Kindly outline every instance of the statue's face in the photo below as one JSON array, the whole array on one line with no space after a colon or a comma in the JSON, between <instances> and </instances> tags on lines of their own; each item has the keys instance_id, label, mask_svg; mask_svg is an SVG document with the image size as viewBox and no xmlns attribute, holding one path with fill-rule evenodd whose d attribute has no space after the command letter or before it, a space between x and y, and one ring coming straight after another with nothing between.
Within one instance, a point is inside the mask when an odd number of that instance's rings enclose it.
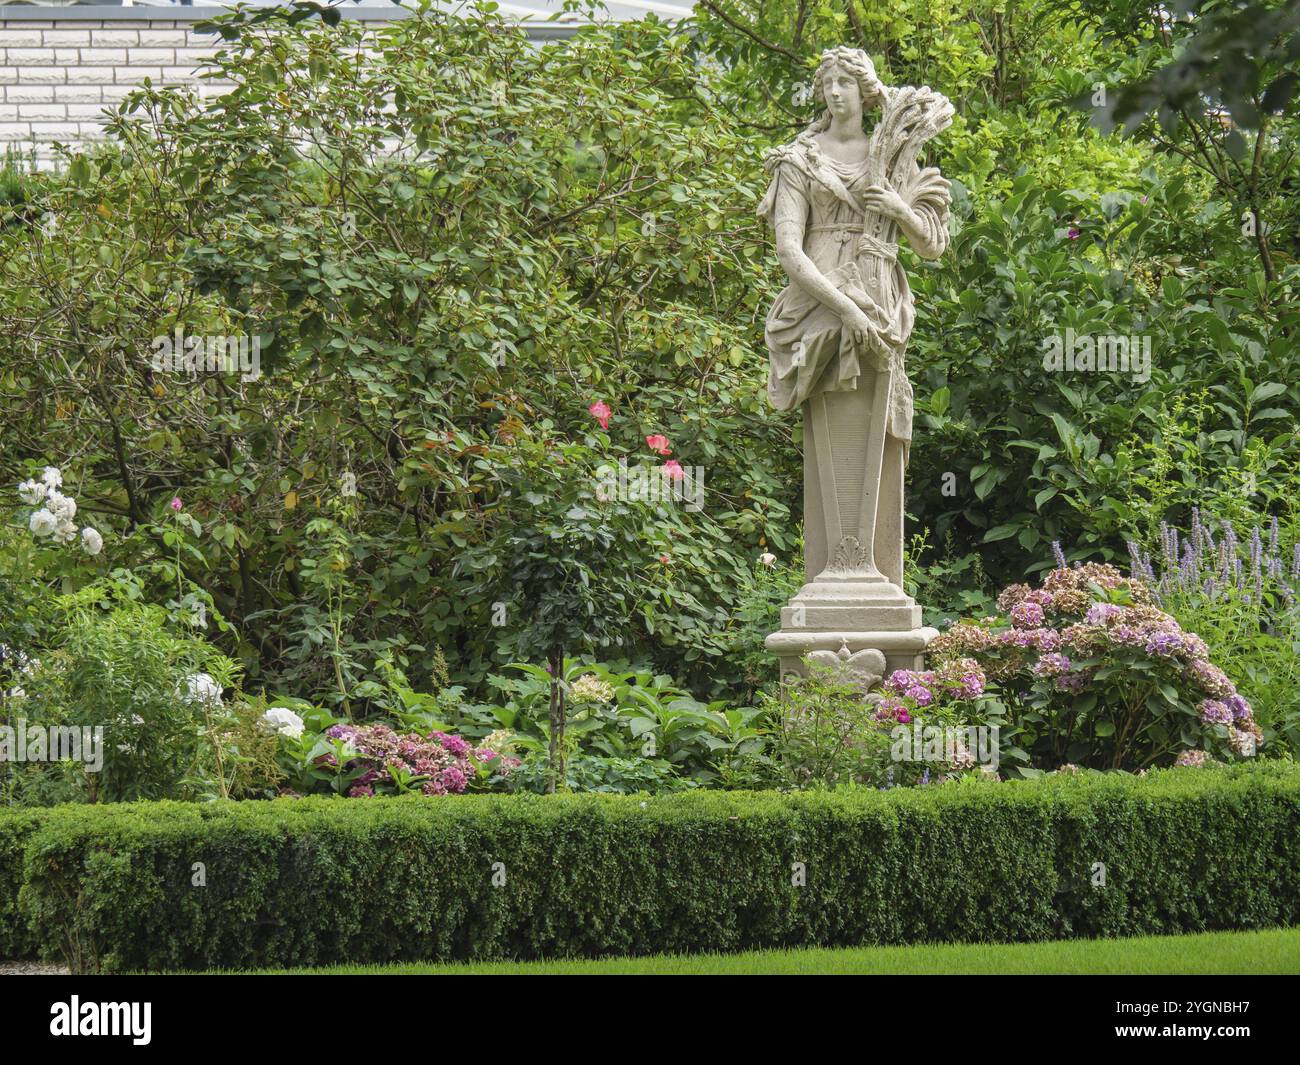
<instances>
[{"instance_id":1,"label":"statue's face","mask_svg":"<svg viewBox=\"0 0 1300 1065\"><path fill-rule=\"evenodd\" d=\"M848 117L862 112L863 102L860 87L856 77L844 67L837 65L830 68L823 80L823 91L828 108L834 117Z\"/></svg>"}]
</instances>

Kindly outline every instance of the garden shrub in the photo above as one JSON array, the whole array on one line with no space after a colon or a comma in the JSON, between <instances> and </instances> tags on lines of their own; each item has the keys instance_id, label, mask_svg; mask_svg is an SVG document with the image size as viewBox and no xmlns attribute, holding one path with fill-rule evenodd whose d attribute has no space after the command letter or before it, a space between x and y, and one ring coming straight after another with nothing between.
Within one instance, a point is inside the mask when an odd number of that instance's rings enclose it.
<instances>
[{"instance_id":1,"label":"garden shrub","mask_svg":"<svg viewBox=\"0 0 1300 1065\"><path fill-rule=\"evenodd\" d=\"M1252 708L1271 754L1300 752L1300 570L1300 537L1284 537L1277 516L1254 526L1249 535L1239 537L1234 522L1220 515L1217 521L1193 507L1189 534L1181 537L1179 531L1161 522L1151 554L1135 541L1128 544L1135 574L1152 586L1155 602L1188 629L1201 635L1221 660Z\"/></svg>"},{"instance_id":2,"label":"garden shrub","mask_svg":"<svg viewBox=\"0 0 1300 1065\"><path fill-rule=\"evenodd\" d=\"M23 852L28 836L36 828L42 811L30 809L8 807L0 815L0 958L20 958L32 956L36 949L36 942L28 933L28 927L19 914L18 899L23 873Z\"/></svg>"},{"instance_id":3,"label":"garden shrub","mask_svg":"<svg viewBox=\"0 0 1300 1065\"><path fill-rule=\"evenodd\" d=\"M102 729L102 743L108 752L102 772L90 772L73 762L6 763L0 777L0 796L32 805L81 800L102 801L206 796L221 793L210 785L210 740L232 726L221 693L238 679L238 666L199 636L176 632L162 607L135 602L117 602L106 611L97 603L82 605L72 596L61 644L23 678L23 696L4 700L0 723L13 728L22 720L33 726Z\"/></svg>"},{"instance_id":4,"label":"garden shrub","mask_svg":"<svg viewBox=\"0 0 1300 1065\"><path fill-rule=\"evenodd\" d=\"M372 719L360 727L299 699L276 695L278 723L280 768L289 794L334 793L348 796L493 789L547 791L552 779L550 699L552 672L521 661L488 678L500 694L502 705L467 702L463 687L434 678L435 693L416 692L401 669L385 665L387 691L378 697L386 702L393 724ZM563 769L555 762L558 789L628 793L708 786L743 788L766 785L768 732L757 709L697 701L665 675L625 664L565 658L556 675L564 693ZM454 764L430 773L444 758L448 742L455 748ZM391 756L382 766L376 756L382 748L398 756L396 773ZM453 769L451 780L442 779L447 768Z\"/></svg>"},{"instance_id":5,"label":"garden shrub","mask_svg":"<svg viewBox=\"0 0 1300 1065\"><path fill-rule=\"evenodd\" d=\"M1006 707L1006 726L1002 734L1009 756L1029 764L1016 767L1020 776L1077 764L1096 769L1140 770L1157 766L1254 757L1263 735L1249 705L1223 670L1209 660L1209 647L1198 634L1183 631L1175 618L1152 605L1152 590L1143 580L1123 577L1115 567L1104 563L1067 566L1061 554L1059 567L1047 573L1039 589L1020 584L1008 586L997 599L1000 615L957 623L933 641L928 652L940 663L939 672L957 663L977 664L997 686ZM897 700L910 708L916 701L910 698Z\"/></svg>"},{"instance_id":6,"label":"garden shrub","mask_svg":"<svg viewBox=\"0 0 1300 1065\"><path fill-rule=\"evenodd\" d=\"M46 811L26 839L21 908L44 953L88 971L269 967L415 960L627 955L862 943L1019 940L1170 933L1289 924L1300 919L1300 771L1284 763L1157 771L1141 778L1120 774L1067 774L1001 784L968 781L930 788L798 794L694 792L667 796L528 795L377 799L347 802L317 798L259 803L149 803ZM12 814L0 814L0 842L21 836Z\"/></svg>"},{"instance_id":7,"label":"garden shrub","mask_svg":"<svg viewBox=\"0 0 1300 1065\"><path fill-rule=\"evenodd\" d=\"M865 696L856 681L838 676L823 663L809 662L809 676L787 678L779 694L763 693L760 708L779 724L773 747L774 780L779 786L796 789L838 787L888 787L937 783L968 772L997 772L997 725L1002 704L981 698L986 678L972 660L960 659L945 663L939 671L896 670L877 691ZM979 768L968 740L975 739L983 728L987 745Z\"/></svg>"},{"instance_id":8,"label":"garden shrub","mask_svg":"<svg viewBox=\"0 0 1300 1065\"><path fill-rule=\"evenodd\" d=\"M754 269L767 239L752 206L762 194L761 146L736 130L728 109L697 96L702 71L688 34L650 19L538 47L499 14L427 12L381 26L304 24L273 12L222 19L228 49L214 62L235 88L207 102L187 90L146 87L110 121L111 142L74 161L22 219L0 207L0 339L31 357L0 367L0 482L21 483L51 456L78 455L65 472L87 504L105 512L103 566L144 567L159 554L154 529L177 493L202 529L179 560L187 584L200 582L232 627L220 640L251 681L349 708L382 654L421 664L440 645L467 684L513 656L529 602L493 624L494 605L519 591L515 573L544 529L568 529L571 544L605 538L612 525L598 516L562 522L524 495L559 478L519 478L580 449L585 463L564 480L585 483L601 463L659 463L643 440L667 434L676 463L707 469L707 507L621 508L664 525L673 547L639 551L637 597L620 615L628 645L710 680L727 661L730 596L764 551L788 557L796 537L787 499L799 473L789 426L762 398L766 367L751 349L758 309L780 286ZM189 337L239 336L260 342L260 376L228 380L153 368L149 346L179 330ZM39 326L52 291L64 291L69 331L47 341ZM314 130L310 157L293 150L290 129ZM58 241L43 238L40 221L58 218ZM178 586L151 579L151 600ZM599 434L591 407L610 412ZM598 593L612 599L607 565ZM394 155L394 140L420 151Z\"/></svg>"}]
</instances>

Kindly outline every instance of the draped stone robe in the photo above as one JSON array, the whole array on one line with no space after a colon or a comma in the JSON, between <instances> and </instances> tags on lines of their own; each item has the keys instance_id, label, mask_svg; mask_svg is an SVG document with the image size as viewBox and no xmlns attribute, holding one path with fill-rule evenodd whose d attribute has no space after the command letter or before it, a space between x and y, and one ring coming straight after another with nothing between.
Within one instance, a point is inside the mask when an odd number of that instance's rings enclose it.
<instances>
[{"instance_id":1,"label":"draped stone robe","mask_svg":"<svg viewBox=\"0 0 1300 1065\"><path fill-rule=\"evenodd\" d=\"M757 211L773 225L793 221L803 229L803 250L822 274L862 309L874 328L864 351L843 331L839 315L792 281L777 297L766 319L770 365L768 399L780 411L803 407L805 435L805 540L808 580L824 572L859 573L902 585L902 480L912 428L913 400L903 356L915 319L914 300L898 257L899 224L864 206L862 196L870 185L888 183L919 216L922 230L909 243L921 258L936 259L948 248L949 184L934 168L919 169L915 159L923 142L950 123L952 109L946 98L925 88L888 89L863 162L844 164L823 153L811 130L770 153L764 164L772 182Z\"/></svg>"}]
</instances>

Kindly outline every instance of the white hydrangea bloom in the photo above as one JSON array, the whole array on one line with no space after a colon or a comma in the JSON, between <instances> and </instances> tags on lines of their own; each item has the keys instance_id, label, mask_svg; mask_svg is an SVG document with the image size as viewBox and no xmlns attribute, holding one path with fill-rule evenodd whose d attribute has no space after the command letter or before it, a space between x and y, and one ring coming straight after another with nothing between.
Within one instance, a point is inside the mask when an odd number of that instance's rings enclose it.
<instances>
[{"instance_id":1,"label":"white hydrangea bloom","mask_svg":"<svg viewBox=\"0 0 1300 1065\"><path fill-rule=\"evenodd\" d=\"M217 704L221 702L222 690L212 677L205 673L198 673L187 676L184 681L185 689L185 697L187 701L203 703Z\"/></svg>"},{"instance_id":2,"label":"white hydrangea bloom","mask_svg":"<svg viewBox=\"0 0 1300 1065\"><path fill-rule=\"evenodd\" d=\"M58 527L58 519L46 509L42 508L33 512L29 520L29 530L36 537L52 536Z\"/></svg>"},{"instance_id":3,"label":"white hydrangea bloom","mask_svg":"<svg viewBox=\"0 0 1300 1065\"><path fill-rule=\"evenodd\" d=\"M601 680L594 674L585 674L571 684L569 696L571 701L578 704L587 703L605 703L612 702L615 697L614 688L609 684Z\"/></svg>"},{"instance_id":4,"label":"white hydrangea bloom","mask_svg":"<svg viewBox=\"0 0 1300 1065\"><path fill-rule=\"evenodd\" d=\"M264 714L262 720L263 724L274 732L297 740L302 736L305 729L305 724L302 718L288 707L271 707Z\"/></svg>"},{"instance_id":5,"label":"white hydrangea bloom","mask_svg":"<svg viewBox=\"0 0 1300 1065\"><path fill-rule=\"evenodd\" d=\"M82 547L85 552L91 556L95 556L99 554L103 547L103 541L102 537L94 528L87 526L81 530L81 537Z\"/></svg>"},{"instance_id":6,"label":"white hydrangea bloom","mask_svg":"<svg viewBox=\"0 0 1300 1065\"><path fill-rule=\"evenodd\" d=\"M30 479L17 486L20 499L25 505L34 506L40 505L45 499L49 488L42 482Z\"/></svg>"}]
</instances>

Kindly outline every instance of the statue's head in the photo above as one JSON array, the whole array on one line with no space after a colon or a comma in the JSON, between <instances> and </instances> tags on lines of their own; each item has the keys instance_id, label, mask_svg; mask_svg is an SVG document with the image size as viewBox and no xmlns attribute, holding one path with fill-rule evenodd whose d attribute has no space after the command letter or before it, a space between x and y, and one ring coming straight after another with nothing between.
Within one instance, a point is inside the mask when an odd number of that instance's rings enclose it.
<instances>
[{"instance_id":1,"label":"statue's head","mask_svg":"<svg viewBox=\"0 0 1300 1065\"><path fill-rule=\"evenodd\" d=\"M837 88L842 102L852 107L869 108L878 102L884 93L884 85L877 76L873 63L865 51L844 46L824 51L813 80L813 98L830 112L835 110ZM844 101L845 89L850 91L856 85L857 99Z\"/></svg>"}]
</instances>

